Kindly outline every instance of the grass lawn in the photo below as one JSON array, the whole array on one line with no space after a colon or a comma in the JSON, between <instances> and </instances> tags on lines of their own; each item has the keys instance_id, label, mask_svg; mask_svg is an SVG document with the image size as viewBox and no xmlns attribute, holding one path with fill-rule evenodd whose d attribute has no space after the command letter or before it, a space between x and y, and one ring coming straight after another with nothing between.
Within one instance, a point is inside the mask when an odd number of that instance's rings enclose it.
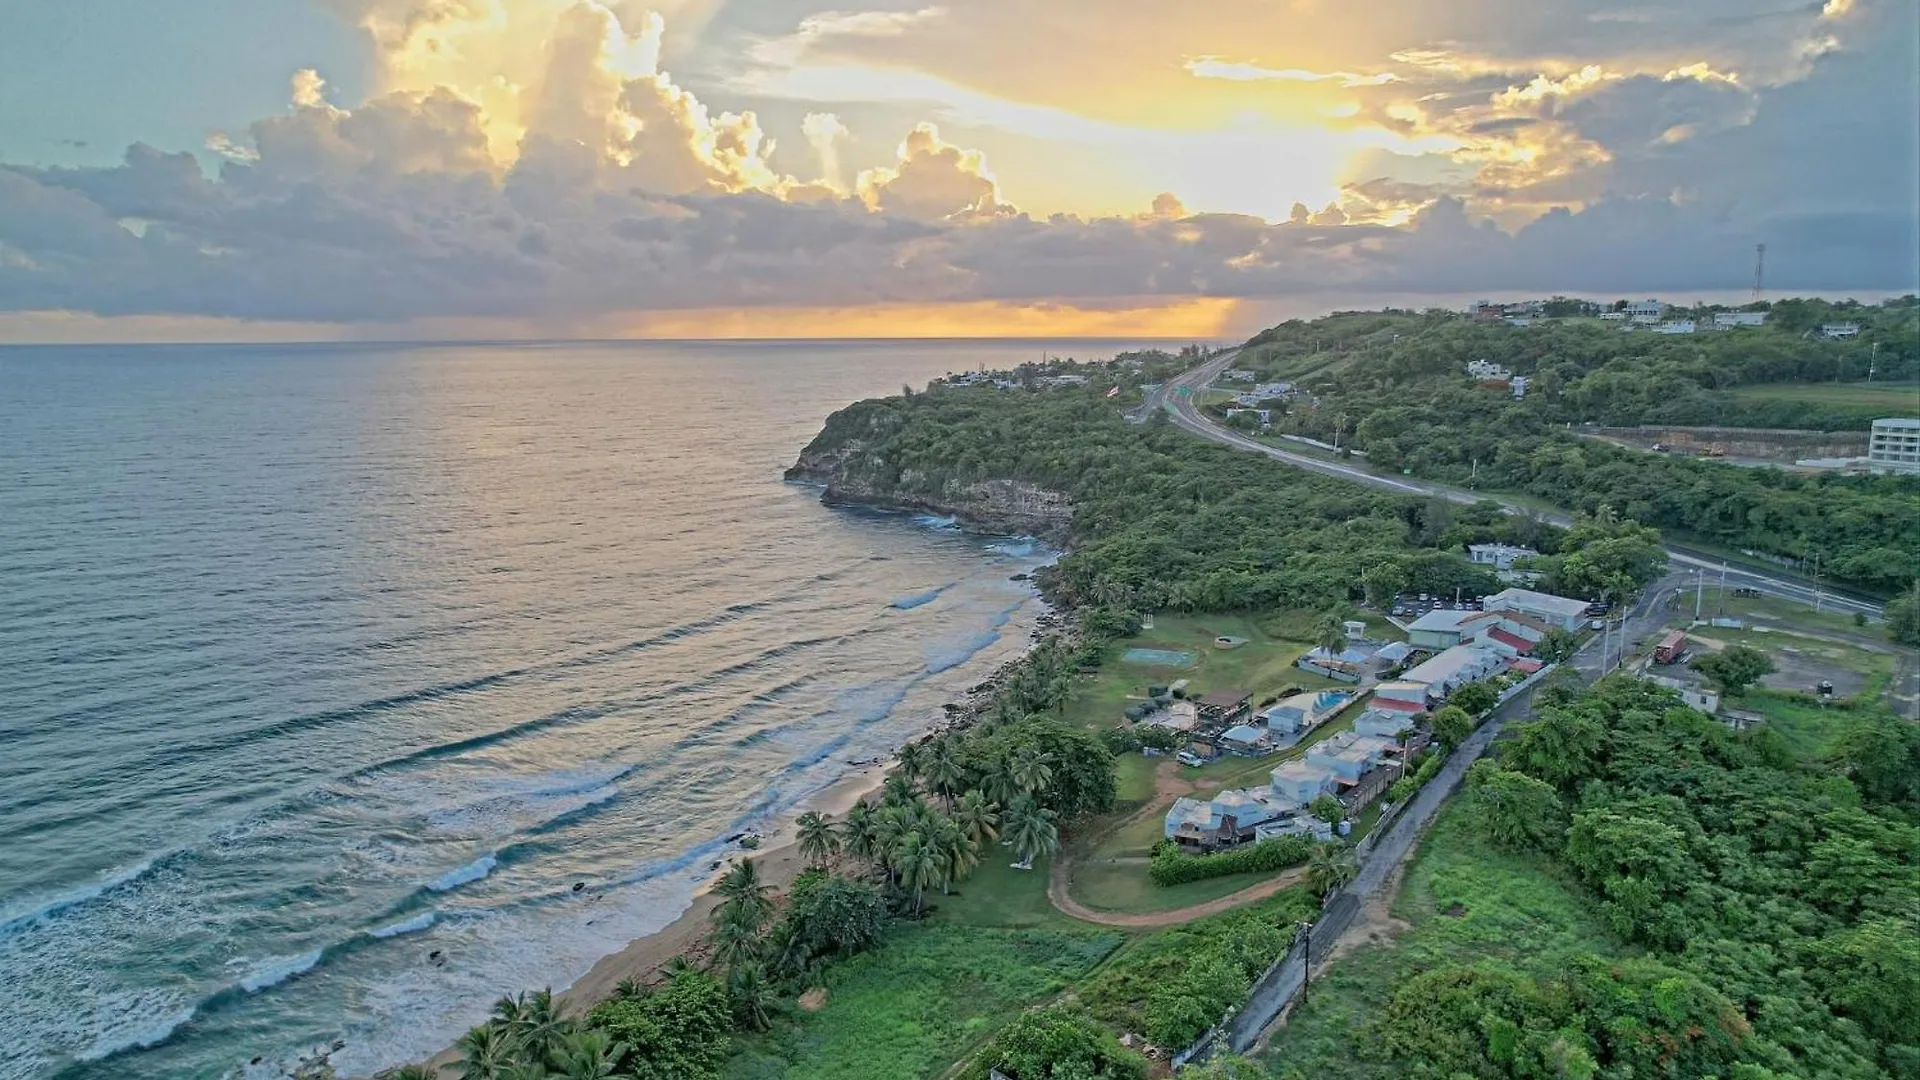
<instances>
[{"instance_id":1,"label":"grass lawn","mask_svg":"<svg viewBox=\"0 0 1920 1080\"><path fill-rule=\"evenodd\" d=\"M1093 853L1081 858L1076 864L1071 886L1073 897L1089 907L1104 911L1143 913L1172 910L1220 898L1258 883L1274 875L1267 873L1238 874L1166 887L1153 884L1147 874L1149 850L1163 836L1163 819L1157 814L1131 823L1106 838Z\"/></svg>"},{"instance_id":2,"label":"grass lawn","mask_svg":"<svg viewBox=\"0 0 1920 1080\"><path fill-rule=\"evenodd\" d=\"M1355 1080L1399 1076L1394 1067L1365 1060L1368 1023L1403 979L1434 968L1465 965L1539 975L1558 970L1568 958L1584 953L1617 954L1621 951L1607 936L1592 902L1551 872L1545 862L1504 854L1487 846L1474 831L1470 810L1456 802L1441 814L1410 869L1392 913L1407 924L1391 942L1358 948L1315 977L1306 1000L1275 1035L1261 1061L1277 1074L1300 1073L1318 1080Z\"/></svg>"},{"instance_id":3,"label":"grass lawn","mask_svg":"<svg viewBox=\"0 0 1920 1080\"><path fill-rule=\"evenodd\" d=\"M1806 761L1818 758L1828 750L1853 717L1873 712L1886 712L1882 705L1850 702L1823 705L1810 695L1755 689L1728 703L1734 707L1754 710L1764 716L1768 727L1778 734L1796 757Z\"/></svg>"},{"instance_id":4,"label":"grass lawn","mask_svg":"<svg viewBox=\"0 0 1920 1080\"><path fill-rule=\"evenodd\" d=\"M1215 690L1234 688L1252 691L1257 701L1274 695L1288 686L1316 689L1341 685L1292 667L1294 660L1309 649L1314 613L1280 613L1267 615L1155 616L1154 627L1122 643L1097 674L1087 678L1064 708L1066 720L1096 730L1120 725L1126 707L1144 698L1148 685L1165 685L1179 678L1189 679L1192 697ZM1168 667L1129 663L1120 658L1126 649L1135 647L1191 653L1195 661L1187 667ZM1245 638L1247 643L1231 650L1217 649L1212 642L1221 635ZM1370 621L1370 632L1377 626L1390 629L1381 619Z\"/></svg>"},{"instance_id":5,"label":"grass lawn","mask_svg":"<svg viewBox=\"0 0 1920 1080\"><path fill-rule=\"evenodd\" d=\"M819 1012L793 1011L777 1019L767 1034L739 1037L725 1073L729 1080L896 1080L939 1075L1030 1004L1054 996L1105 960L1124 940L1120 934L1089 929L1011 930L958 925L937 920L895 930L883 946L832 968L827 975L828 1001Z\"/></svg>"},{"instance_id":6,"label":"grass lawn","mask_svg":"<svg viewBox=\"0 0 1920 1080\"><path fill-rule=\"evenodd\" d=\"M982 853L982 862L953 895L929 894L930 920L964 926L1015 929L1041 928L1074 929L1085 925L1058 912L1047 899L1046 892L1050 860L1038 860L1033 871L1012 870L1013 856L1010 849L994 844Z\"/></svg>"},{"instance_id":7,"label":"grass lawn","mask_svg":"<svg viewBox=\"0 0 1920 1080\"><path fill-rule=\"evenodd\" d=\"M1777 627L1786 630L1827 631L1884 638L1885 628L1877 623L1861 628L1850 615L1827 611L1816 612L1809 606L1770 597L1740 597L1729 594L1722 598L1718 586L1709 573L1702 599L1702 618L1708 619L1722 614L1756 624ZM1682 598L1685 610L1691 613L1692 595Z\"/></svg>"},{"instance_id":8,"label":"grass lawn","mask_svg":"<svg viewBox=\"0 0 1920 1080\"><path fill-rule=\"evenodd\" d=\"M1750 400L1783 400L1846 407L1856 407L1866 410L1890 410L1879 415L1907 415L1920 404L1920 383L1881 381L1872 383L1861 382L1781 383L1751 385L1734 388L1731 392L1735 397Z\"/></svg>"}]
</instances>

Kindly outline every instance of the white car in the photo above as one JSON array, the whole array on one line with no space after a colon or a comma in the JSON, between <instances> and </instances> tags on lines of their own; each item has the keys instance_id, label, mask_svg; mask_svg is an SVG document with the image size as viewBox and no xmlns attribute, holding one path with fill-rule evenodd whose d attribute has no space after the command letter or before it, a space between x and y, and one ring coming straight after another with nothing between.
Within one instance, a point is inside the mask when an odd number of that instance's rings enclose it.
<instances>
[{"instance_id":1,"label":"white car","mask_svg":"<svg viewBox=\"0 0 1920 1080\"><path fill-rule=\"evenodd\" d=\"M1199 767L1206 764L1206 760L1191 752L1183 750L1176 755L1176 759L1182 764L1191 767Z\"/></svg>"}]
</instances>

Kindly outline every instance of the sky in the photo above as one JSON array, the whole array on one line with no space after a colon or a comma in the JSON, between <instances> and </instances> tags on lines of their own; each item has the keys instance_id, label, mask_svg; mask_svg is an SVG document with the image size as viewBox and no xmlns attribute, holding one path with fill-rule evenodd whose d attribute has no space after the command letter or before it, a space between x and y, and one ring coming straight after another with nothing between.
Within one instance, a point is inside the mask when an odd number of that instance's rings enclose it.
<instances>
[{"instance_id":1,"label":"sky","mask_svg":"<svg viewBox=\"0 0 1920 1080\"><path fill-rule=\"evenodd\" d=\"M165 5L116 0L0 1L0 341L399 338L1088 335L1224 338L1327 309L1547 294L1737 298L1751 285L1755 244L1766 243L1769 292L1878 295L1920 288L1920 0L1187 0L825 0L205 0Z\"/></svg>"}]
</instances>

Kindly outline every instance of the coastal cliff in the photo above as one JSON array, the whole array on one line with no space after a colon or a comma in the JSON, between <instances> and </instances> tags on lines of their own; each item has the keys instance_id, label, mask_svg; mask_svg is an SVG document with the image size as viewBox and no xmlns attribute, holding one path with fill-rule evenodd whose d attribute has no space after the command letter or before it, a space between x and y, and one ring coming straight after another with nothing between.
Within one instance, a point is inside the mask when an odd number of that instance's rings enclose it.
<instances>
[{"instance_id":1,"label":"coastal cliff","mask_svg":"<svg viewBox=\"0 0 1920 1080\"><path fill-rule=\"evenodd\" d=\"M969 479L935 475L931 470L896 467L877 452L867 440L836 438L836 424L850 409L837 414L785 473L785 479L824 486L823 502L905 510L951 516L971 528L986 532L1033 535L1064 547L1071 539L1075 506L1066 494L1024 481L1006 478Z\"/></svg>"}]
</instances>

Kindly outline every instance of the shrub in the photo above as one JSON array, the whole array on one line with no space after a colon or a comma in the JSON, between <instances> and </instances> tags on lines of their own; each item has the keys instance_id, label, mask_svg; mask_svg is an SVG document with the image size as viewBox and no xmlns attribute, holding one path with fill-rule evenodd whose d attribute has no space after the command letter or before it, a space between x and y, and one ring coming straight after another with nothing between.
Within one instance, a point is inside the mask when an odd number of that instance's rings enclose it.
<instances>
[{"instance_id":1,"label":"shrub","mask_svg":"<svg viewBox=\"0 0 1920 1080\"><path fill-rule=\"evenodd\" d=\"M729 994L717 979L690 968L677 973L652 992L641 996L620 996L601 1003L588 1014L588 1025L627 1047L620 1073L646 1080L711 1080L718 1077L729 1051L732 1022Z\"/></svg>"},{"instance_id":2,"label":"shrub","mask_svg":"<svg viewBox=\"0 0 1920 1080\"><path fill-rule=\"evenodd\" d=\"M1017 1080L1146 1080L1147 1064L1143 1057L1122 1047L1115 1038L1082 1012L1057 1005L1026 1012L1003 1029L969 1066L964 1075L971 1080L985 1080L995 1072Z\"/></svg>"},{"instance_id":3,"label":"shrub","mask_svg":"<svg viewBox=\"0 0 1920 1080\"><path fill-rule=\"evenodd\" d=\"M1158 725L1150 725L1137 729L1136 733L1140 746L1163 751L1171 751L1179 745L1179 739L1176 733L1169 729Z\"/></svg>"},{"instance_id":4,"label":"shrub","mask_svg":"<svg viewBox=\"0 0 1920 1080\"><path fill-rule=\"evenodd\" d=\"M1238 873L1270 872L1301 864L1306 860L1313 847L1312 841L1299 836L1286 836L1207 855L1195 856L1179 851L1177 847L1164 841L1156 847L1149 863L1149 877L1156 884L1164 887Z\"/></svg>"}]
</instances>

